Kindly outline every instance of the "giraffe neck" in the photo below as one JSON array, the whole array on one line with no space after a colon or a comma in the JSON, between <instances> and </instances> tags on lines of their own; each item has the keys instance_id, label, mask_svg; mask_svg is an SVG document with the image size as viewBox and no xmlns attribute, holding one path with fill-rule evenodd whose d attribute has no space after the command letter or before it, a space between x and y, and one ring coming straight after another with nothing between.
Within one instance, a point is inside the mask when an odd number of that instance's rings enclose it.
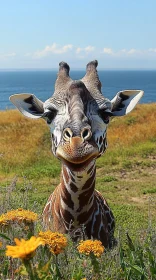
<instances>
[{"instance_id":1,"label":"giraffe neck","mask_svg":"<svg viewBox=\"0 0 156 280\"><path fill-rule=\"evenodd\" d=\"M64 221L67 228L70 222L75 228L82 224L89 222L92 217L93 210L94 206L94 198L95 178L96 170L95 163L94 159L82 172L76 172L70 169L64 165L62 167L61 181L60 188L60 215Z\"/></svg>"},{"instance_id":2,"label":"giraffe neck","mask_svg":"<svg viewBox=\"0 0 156 280\"><path fill-rule=\"evenodd\" d=\"M111 242L114 231L114 218L112 213L107 203L100 193L95 190L95 178L96 172L95 161L92 161L83 171L79 172L75 172L72 168L70 169L65 165L62 166L61 181L58 186L50 196L48 201L44 209L43 214L43 220L45 228L50 229L64 233L69 233L73 240L78 240L76 239L82 237L82 235L92 238L101 240L104 246L107 247L112 244Z\"/></svg>"}]
</instances>

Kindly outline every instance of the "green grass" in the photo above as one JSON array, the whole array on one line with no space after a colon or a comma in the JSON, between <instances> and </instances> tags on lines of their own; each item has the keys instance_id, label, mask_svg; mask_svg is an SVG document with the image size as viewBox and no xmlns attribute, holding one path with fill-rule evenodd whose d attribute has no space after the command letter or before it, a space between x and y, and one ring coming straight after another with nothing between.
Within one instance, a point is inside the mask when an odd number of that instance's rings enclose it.
<instances>
[{"instance_id":1,"label":"green grass","mask_svg":"<svg viewBox=\"0 0 156 280\"><path fill-rule=\"evenodd\" d=\"M147 189L143 190L143 194L155 194L156 192L156 188L151 188L153 189Z\"/></svg>"},{"instance_id":2,"label":"green grass","mask_svg":"<svg viewBox=\"0 0 156 280\"><path fill-rule=\"evenodd\" d=\"M25 168L22 172L23 176L25 176L29 179L35 179L39 180L41 178L45 177L49 177L54 178L59 176L61 169L59 164L57 163L52 159L48 160L49 161L42 160L44 161L37 162L32 166L29 167L29 166Z\"/></svg>"}]
</instances>

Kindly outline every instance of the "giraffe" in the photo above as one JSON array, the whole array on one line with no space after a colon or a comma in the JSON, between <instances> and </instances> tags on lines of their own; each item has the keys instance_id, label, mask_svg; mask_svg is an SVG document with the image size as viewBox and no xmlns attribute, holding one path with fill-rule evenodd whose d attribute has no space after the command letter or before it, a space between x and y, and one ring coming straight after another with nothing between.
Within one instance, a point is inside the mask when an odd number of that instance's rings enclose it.
<instances>
[{"instance_id":1,"label":"giraffe","mask_svg":"<svg viewBox=\"0 0 156 280\"><path fill-rule=\"evenodd\" d=\"M112 212L105 199L100 192L95 189L96 171L96 159L102 155L106 150L107 146L107 127L112 117L116 117L125 115L133 110L143 94L143 90L126 90L118 92L111 101L103 96L101 89L101 84L97 70L98 62L95 60L88 63L86 67L86 75L80 80L72 80L69 74L70 69L68 64L64 62L60 62L58 75L56 81L54 94L47 100L44 103L32 94L25 93L12 95L10 98L11 102L27 117L36 119L43 118L47 123L50 129L53 155L61 161L62 165L60 183L50 196L43 210L43 222L46 229L53 229L63 233L70 233L72 237L76 239L79 235L82 228L87 238L100 239L105 247L111 247L114 234L115 224L115 220Z\"/></svg>"}]
</instances>

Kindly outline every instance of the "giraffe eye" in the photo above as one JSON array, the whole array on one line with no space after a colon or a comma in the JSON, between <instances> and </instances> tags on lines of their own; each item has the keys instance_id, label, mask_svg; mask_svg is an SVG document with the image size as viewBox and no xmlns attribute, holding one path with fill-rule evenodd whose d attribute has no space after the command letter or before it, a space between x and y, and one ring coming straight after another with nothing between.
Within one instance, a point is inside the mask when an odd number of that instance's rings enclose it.
<instances>
[{"instance_id":1,"label":"giraffe eye","mask_svg":"<svg viewBox=\"0 0 156 280\"><path fill-rule=\"evenodd\" d=\"M99 115L102 119L104 122L105 123L107 124L109 121L110 116L112 116L112 112L111 111L101 110L103 109L99 110Z\"/></svg>"},{"instance_id":2,"label":"giraffe eye","mask_svg":"<svg viewBox=\"0 0 156 280\"><path fill-rule=\"evenodd\" d=\"M47 124L50 124L54 119L57 113L57 110L54 109L49 111L45 114L44 115L45 118L46 116Z\"/></svg>"}]
</instances>

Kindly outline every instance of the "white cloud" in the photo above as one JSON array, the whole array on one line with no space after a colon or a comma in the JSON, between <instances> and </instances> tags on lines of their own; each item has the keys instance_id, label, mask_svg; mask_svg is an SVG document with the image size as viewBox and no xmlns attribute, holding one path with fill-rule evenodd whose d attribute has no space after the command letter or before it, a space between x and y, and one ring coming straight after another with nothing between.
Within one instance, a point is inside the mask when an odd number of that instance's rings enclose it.
<instances>
[{"instance_id":1,"label":"white cloud","mask_svg":"<svg viewBox=\"0 0 156 280\"><path fill-rule=\"evenodd\" d=\"M4 56L6 57L15 57L16 55L16 53L14 52L10 53L9 53Z\"/></svg>"},{"instance_id":2,"label":"white cloud","mask_svg":"<svg viewBox=\"0 0 156 280\"><path fill-rule=\"evenodd\" d=\"M16 53L14 52L10 53L4 54L0 54L0 58L9 58L17 56L16 55Z\"/></svg>"},{"instance_id":3,"label":"white cloud","mask_svg":"<svg viewBox=\"0 0 156 280\"><path fill-rule=\"evenodd\" d=\"M141 55L147 56L148 55L151 53L156 53L156 48L150 48L147 50L142 50L133 48L129 49L123 49L116 51L114 51L110 48L103 48L103 49L102 53L115 56L119 57L122 56L126 56Z\"/></svg>"},{"instance_id":4,"label":"white cloud","mask_svg":"<svg viewBox=\"0 0 156 280\"><path fill-rule=\"evenodd\" d=\"M36 51L34 54L34 56L38 58L48 56L46 55L53 54L60 54L68 52L70 49L71 51L73 47L74 46L70 44L62 46L63 47L59 47L56 43L53 43L51 46L47 45L44 49L40 51Z\"/></svg>"},{"instance_id":5,"label":"white cloud","mask_svg":"<svg viewBox=\"0 0 156 280\"><path fill-rule=\"evenodd\" d=\"M152 52L156 53L156 48L149 48L148 51L151 52Z\"/></svg>"},{"instance_id":6,"label":"white cloud","mask_svg":"<svg viewBox=\"0 0 156 280\"><path fill-rule=\"evenodd\" d=\"M131 55L129 56L136 55L143 56L147 56L151 53L156 53L156 48L154 49L151 48L147 49L141 49L143 50L139 49L131 48L130 50L126 50L125 53L127 55Z\"/></svg>"},{"instance_id":7,"label":"white cloud","mask_svg":"<svg viewBox=\"0 0 156 280\"><path fill-rule=\"evenodd\" d=\"M103 51L103 53L107 54L112 55L114 54L113 50L110 48L104 48Z\"/></svg>"},{"instance_id":8,"label":"white cloud","mask_svg":"<svg viewBox=\"0 0 156 280\"><path fill-rule=\"evenodd\" d=\"M93 46L89 46L91 45L88 46L84 48L79 48L81 47L76 48L76 53L79 54L82 52L89 53L94 51L95 49L95 47Z\"/></svg>"},{"instance_id":9,"label":"white cloud","mask_svg":"<svg viewBox=\"0 0 156 280\"><path fill-rule=\"evenodd\" d=\"M77 46L73 46L72 44L68 44L63 46L61 46L55 43L51 44L53 45L47 45L43 50L39 50L31 54L32 53L27 53L26 52L25 57L39 58L43 58L53 54L59 55L67 53L72 52L72 55L77 54L77 58L82 59L83 59L87 56L91 55L91 53L98 57L98 56L101 51L99 50L98 49L97 54L95 53L96 47L89 45L85 47ZM109 56L118 57L130 57L138 55L139 56L147 56L153 53L153 56L156 52L156 48L151 48L144 50L133 48L125 49L127 48L120 49L115 51L110 47L105 47L102 49L102 53Z\"/></svg>"},{"instance_id":10,"label":"white cloud","mask_svg":"<svg viewBox=\"0 0 156 280\"><path fill-rule=\"evenodd\" d=\"M88 46L83 49L87 52L91 52L94 51L95 47L91 46Z\"/></svg>"},{"instance_id":11,"label":"white cloud","mask_svg":"<svg viewBox=\"0 0 156 280\"><path fill-rule=\"evenodd\" d=\"M134 54L138 52L138 50L137 50L133 48L131 49L128 51L127 50L127 54Z\"/></svg>"},{"instance_id":12,"label":"white cloud","mask_svg":"<svg viewBox=\"0 0 156 280\"><path fill-rule=\"evenodd\" d=\"M123 53L126 53L126 49L123 49L119 52Z\"/></svg>"},{"instance_id":13,"label":"white cloud","mask_svg":"<svg viewBox=\"0 0 156 280\"><path fill-rule=\"evenodd\" d=\"M79 46L76 50L77 55L78 54L82 51L84 50L81 48Z\"/></svg>"},{"instance_id":14,"label":"white cloud","mask_svg":"<svg viewBox=\"0 0 156 280\"><path fill-rule=\"evenodd\" d=\"M110 48L104 48L102 52L105 54L116 56L127 55L132 55L137 53L141 53L141 51L133 48L129 49L131 50L123 49L116 51L114 51Z\"/></svg>"},{"instance_id":15,"label":"white cloud","mask_svg":"<svg viewBox=\"0 0 156 280\"><path fill-rule=\"evenodd\" d=\"M111 60L111 58L116 59L124 59L128 60L133 59L151 59L151 58L155 59L156 57L156 47L151 47L147 49L138 49L134 47L127 48L127 49L123 47L123 48L116 50L108 46L102 48L98 48L97 46L88 45L81 47L81 45L79 46L75 46L71 44L61 45L60 45L56 43L51 44L53 45L48 45L44 47L44 48L37 51L31 52L26 52L23 54L23 58L27 65L32 61L32 65L34 63L33 60L34 59L40 63L42 64L44 59L48 57L54 55L53 59L58 60L60 56L60 61L62 58L63 60L62 56L64 56L64 59L68 61L68 59L72 60L73 59L77 59L77 61L81 60L80 61L88 59L88 61L93 59L95 58L99 60L103 58ZM0 58L1 62L3 62L7 63L10 61L11 63L16 60L21 60L21 54L17 54L14 52L7 52L5 53L0 53ZM46 63L47 60L45 59L45 63Z\"/></svg>"}]
</instances>

